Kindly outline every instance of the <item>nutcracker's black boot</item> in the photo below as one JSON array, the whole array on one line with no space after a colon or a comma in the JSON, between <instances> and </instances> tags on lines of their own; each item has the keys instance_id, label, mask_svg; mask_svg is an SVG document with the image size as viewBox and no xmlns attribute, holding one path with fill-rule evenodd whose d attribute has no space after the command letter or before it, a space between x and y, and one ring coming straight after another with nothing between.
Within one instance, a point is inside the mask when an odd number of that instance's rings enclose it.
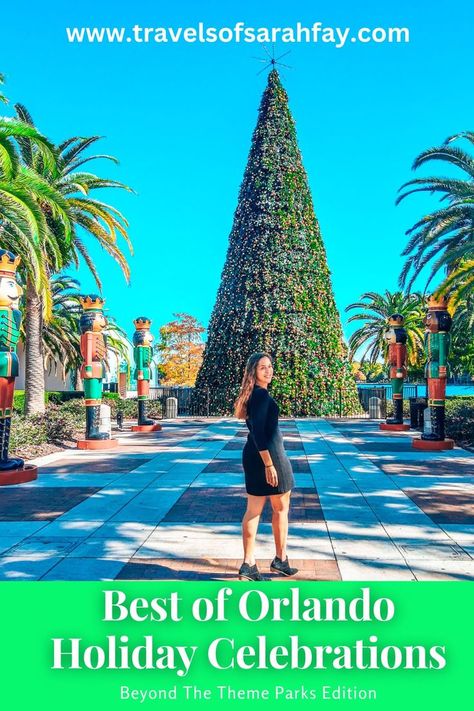
<instances>
[{"instance_id":1,"label":"nutcracker's black boot","mask_svg":"<svg viewBox=\"0 0 474 711\"><path fill-rule=\"evenodd\" d=\"M9 471L23 468L24 464L24 460L20 458L9 458L8 453L9 443L10 437L11 417L9 417L0 419L0 471Z\"/></svg>"},{"instance_id":2,"label":"nutcracker's black boot","mask_svg":"<svg viewBox=\"0 0 474 711\"><path fill-rule=\"evenodd\" d=\"M109 439L108 433L103 433L99 432L100 418L100 405L86 406L86 440L104 440Z\"/></svg>"},{"instance_id":3,"label":"nutcracker's black boot","mask_svg":"<svg viewBox=\"0 0 474 711\"><path fill-rule=\"evenodd\" d=\"M395 424L393 425L403 424L403 399L394 399L393 402L394 411L394 415L392 418L388 418L386 421L387 424Z\"/></svg>"},{"instance_id":4,"label":"nutcracker's black boot","mask_svg":"<svg viewBox=\"0 0 474 711\"><path fill-rule=\"evenodd\" d=\"M145 425L154 425L155 421L153 419L147 418L147 401L143 400L138 400L138 426Z\"/></svg>"}]
</instances>

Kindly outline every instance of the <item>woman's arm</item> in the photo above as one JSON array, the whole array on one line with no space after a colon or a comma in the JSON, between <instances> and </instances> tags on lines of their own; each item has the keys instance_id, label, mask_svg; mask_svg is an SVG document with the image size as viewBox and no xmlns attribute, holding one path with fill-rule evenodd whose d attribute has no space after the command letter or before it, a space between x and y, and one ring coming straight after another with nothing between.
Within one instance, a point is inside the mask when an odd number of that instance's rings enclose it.
<instances>
[{"instance_id":1,"label":"woman's arm","mask_svg":"<svg viewBox=\"0 0 474 711\"><path fill-rule=\"evenodd\" d=\"M259 451L264 450L268 450L268 441L265 429L269 403L269 396L266 390L262 388L255 391L252 396L249 418L253 438L256 446Z\"/></svg>"},{"instance_id":2,"label":"woman's arm","mask_svg":"<svg viewBox=\"0 0 474 711\"><path fill-rule=\"evenodd\" d=\"M265 466L266 481L272 486L276 486L278 482L277 473L273 465L271 455L268 449L268 440L265 429L267 415L269 404L269 397L268 393L264 388L254 393L252 399L252 405L249 419L251 426L254 441Z\"/></svg>"}]
</instances>

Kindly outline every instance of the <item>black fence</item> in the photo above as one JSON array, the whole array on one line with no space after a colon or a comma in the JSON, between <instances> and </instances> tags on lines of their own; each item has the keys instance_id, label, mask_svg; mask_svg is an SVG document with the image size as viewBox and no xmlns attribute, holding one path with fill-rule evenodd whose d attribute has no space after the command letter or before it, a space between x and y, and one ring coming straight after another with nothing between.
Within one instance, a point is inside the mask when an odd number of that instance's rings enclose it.
<instances>
[{"instance_id":1,"label":"black fence","mask_svg":"<svg viewBox=\"0 0 474 711\"><path fill-rule=\"evenodd\" d=\"M392 388L390 384L384 385L364 386L358 388L358 398L354 401L353 395L349 395L342 391L337 391L330 397L326 396L319 401L313 397L310 403L298 397L286 402L285 406L280 408L286 417L307 417L316 416L334 418L385 418L391 408L392 394ZM193 397L194 387L167 387L161 386L150 389L150 399L160 401L161 409L164 418L177 417L191 417L232 416L232 406L223 406L222 402L227 401L223 391L215 390L210 390L200 394L200 398ZM406 384L404 388L404 399L418 396L418 384ZM172 397L175 402L169 402Z\"/></svg>"},{"instance_id":2,"label":"black fence","mask_svg":"<svg viewBox=\"0 0 474 711\"><path fill-rule=\"evenodd\" d=\"M202 413L197 411L193 411L192 402L192 395L194 388L190 387L167 387L161 386L150 388L150 399L160 401L164 418L166 416L167 400L174 397L177 401L177 411L176 416L180 417L189 416L205 416L206 413Z\"/></svg>"}]
</instances>

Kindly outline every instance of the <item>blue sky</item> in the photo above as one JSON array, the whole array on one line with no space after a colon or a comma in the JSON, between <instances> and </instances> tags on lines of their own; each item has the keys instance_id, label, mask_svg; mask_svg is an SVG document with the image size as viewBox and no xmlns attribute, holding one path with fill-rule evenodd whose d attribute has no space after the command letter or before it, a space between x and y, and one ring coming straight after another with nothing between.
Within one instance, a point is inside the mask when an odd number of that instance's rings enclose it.
<instances>
[{"instance_id":1,"label":"blue sky","mask_svg":"<svg viewBox=\"0 0 474 711\"><path fill-rule=\"evenodd\" d=\"M2 9L0 71L7 75L6 93L12 101L26 104L40 129L56 142L74 135L103 135L102 150L121 159L118 168L101 161L94 169L131 185L138 195L107 195L127 215L136 255L131 259L132 285L127 289L118 268L99 250L92 250L103 277L107 307L130 332L135 315L145 313L154 320L154 331L180 310L193 314L207 326L216 295L240 185L266 76L252 57L264 55L257 44L131 44L71 45L66 42L65 26L191 26L202 20L209 25L232 26L239 20L253 26L281 26L322 21L326 27L397 26L410 28L410 44L349 44L340 50L331 45L277 45L276 52L292 51L286 59L293 68L282 72L328 256L335 294L346 336L352 331L342 310L365 291L395 290L407 228L437 203L435 198L416 196L395 208L396 190L410 177L413 158L425 148L439 144L448 135L472 128L474 96L470 90L473 12L466 0L449 9L444 2L414 3L308 1L173 2L94 2L84 0L74 6L60 2L31 4L25 13L15 13L11 2ZM85 291L92 286L84 266L77 274Z\"/></svg>"}]
</instances>

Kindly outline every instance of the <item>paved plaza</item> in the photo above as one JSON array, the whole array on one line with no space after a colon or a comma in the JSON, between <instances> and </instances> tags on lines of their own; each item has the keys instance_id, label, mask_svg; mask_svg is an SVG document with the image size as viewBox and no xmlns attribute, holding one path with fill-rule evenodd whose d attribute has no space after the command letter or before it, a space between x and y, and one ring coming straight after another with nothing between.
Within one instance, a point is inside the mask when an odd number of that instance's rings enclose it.
<instances>
[{"instance_id":1,"label":"paved plaza","mask_svg":"<svg viewBox=\"0 0 474 711\"><path fill-rule=\"evenodd\" d=\"M37 482L0 488L0 580L235 580L242 560L241 521L246 506L241 456L247 432L246 427L232 418L164 421L162 432L146 434L118 433L120 448L110 452L62 451L34 461L40 468ZM474 580L474 454L458 448L448 452L428 453L411 449L412 433L382 433L374 421L303 419L280 421L285 447L295 473L296 487L292 493L288 552L291 563L301 570L293 580ZM273 578L268 565L275 554L268 501L259 526L256 555L261 572Z\"/></svg>"}]
</instances>

